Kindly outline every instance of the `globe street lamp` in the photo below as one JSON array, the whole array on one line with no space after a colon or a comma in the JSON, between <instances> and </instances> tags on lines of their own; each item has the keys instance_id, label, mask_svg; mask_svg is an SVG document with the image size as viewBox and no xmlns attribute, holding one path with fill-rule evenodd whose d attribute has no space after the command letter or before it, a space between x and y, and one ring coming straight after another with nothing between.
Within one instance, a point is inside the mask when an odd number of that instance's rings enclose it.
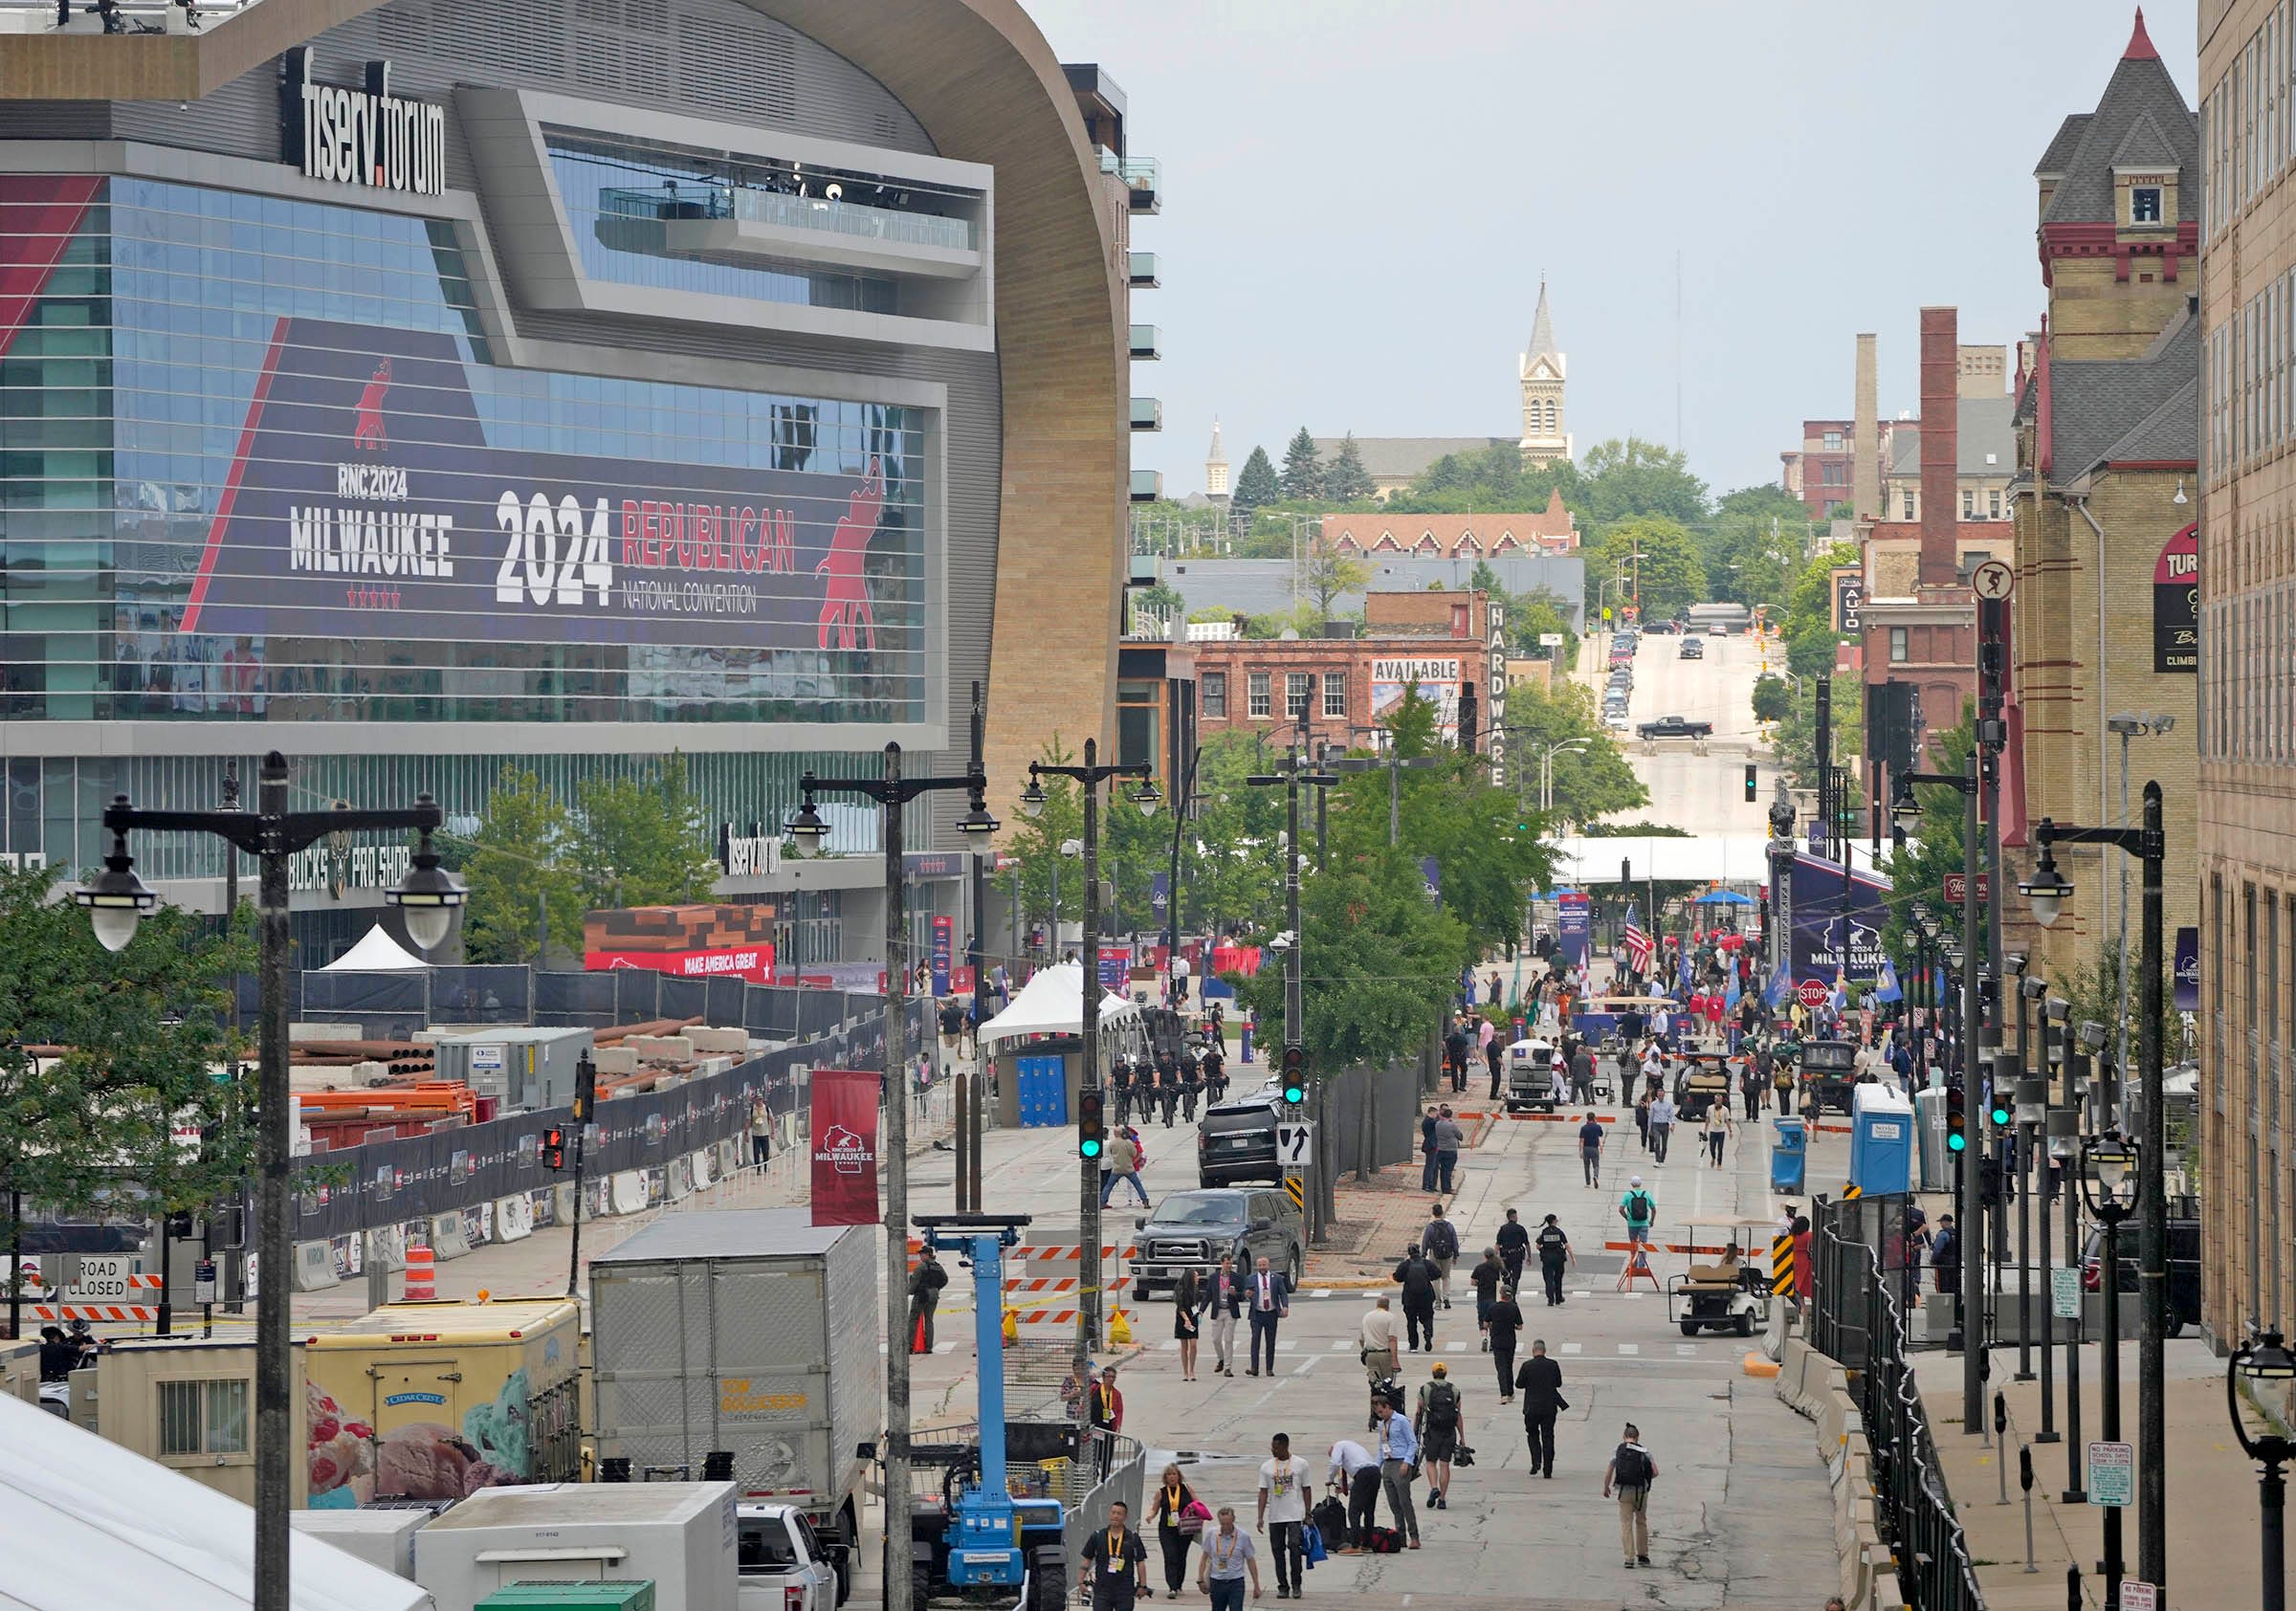
<instances>
[{"instance_id":1,"label":"globe street lamp","mask_svg":"<svg viewBox=\"0 0 2296 1611\"><path fill-rule=\"evenodd\" d=\"M2278 1330L2266 1329L2256 1333L2231 1355L2227 1375L2227 1401L2237 1439L2244 1453L2264 1467L2261 1477L2263 1611L2286 1611L2286 1579L2284 1529L2285 1488L2281 1468L2296 1457L2296 1442L2277 1434L2252 1436L2241 1402L2239 1387L2241 1380L2278 1390L2296 1379L2296 1363Z\"/></svg>"},{"instance_id":2,"label":"globe street lamp","mask_svg":"<svg viewBox=\"0 0 2296 1611\"><path fill-rule=\"evenodd\" d=\"M2082 1198L2105 1230L2099 1275L2104 1293L2102 1389L2102 1438L2107 1443L2120 1442L2119 1226L2135 1211L2136 1150L2114 1134L2087 1140L2082 1147L2080 1177ZM2108 1505L2103 1521L2104 1542L2105 1603L2119 1606L2120 1585L2125 1570L2122 1542L2122 1506Z\"/></svg>"},{"instance_id":3,"label":"globe street lamp","mask_svg":"<svg viewBox=\"0 0 2296 1611\"><path fill-rule=\"evenodd\" d=\"M255 1375L254 1611L286 1611L289 1604L289 1511L292 1465L303 1452L293 1445L289 1335L295 1284L288 1202L294 1104L289 1076L290 861L293 855L339 832L413 829L421 834L408 879L385 897L402 912L409 941L426 953L446 941L465 897L461 884L440 870L430 835L441 824L441 810L427 793L406 809L290 811L288 761L274 750L262 760L255 811L139 810L121 794L104 810L103 825L113 837L102 872L74 893L100 944L117 953L127 945L157 898L136 874L126 836L134 829L207 833L258 859L259 962L256 1220L258 1274Z\"/></svg>"}]
</instances>

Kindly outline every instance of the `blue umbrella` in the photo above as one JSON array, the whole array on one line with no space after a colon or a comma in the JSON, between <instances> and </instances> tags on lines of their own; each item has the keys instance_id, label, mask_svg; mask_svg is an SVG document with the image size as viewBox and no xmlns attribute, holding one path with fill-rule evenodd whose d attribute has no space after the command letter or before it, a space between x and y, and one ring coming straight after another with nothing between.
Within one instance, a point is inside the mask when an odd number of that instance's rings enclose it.
<instances>
[{"instance_id":1,"label":"blue umbrella","mask_svg":"<svg viewBox=\"0 0 2296 1611\"><path fill-rule=\"evenodd\" d=\"M1716 890L1699 897L1694 904L1729 906L1753 906L1757 903L1744 894L1730 891Z\"/></svg>"}]
</instances>

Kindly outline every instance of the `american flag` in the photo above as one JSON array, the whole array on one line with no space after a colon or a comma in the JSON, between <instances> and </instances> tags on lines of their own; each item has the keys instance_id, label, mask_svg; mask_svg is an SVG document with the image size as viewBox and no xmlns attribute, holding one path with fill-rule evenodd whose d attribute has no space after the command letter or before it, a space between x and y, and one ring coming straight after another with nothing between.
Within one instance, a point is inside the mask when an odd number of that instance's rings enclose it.
<instances>
[{"instance_id":1,"label":"american flag","mask_svg":"<svg viewBox=\"0 0 2296 1611\"><path fill-rule=\"evenodd\" d=\"M1639 972L1648 970L1656 948L1653 939L1641 928L1630 910L1625 925L1623 938L1633 968Z\"/></svg>"}]
</instances>

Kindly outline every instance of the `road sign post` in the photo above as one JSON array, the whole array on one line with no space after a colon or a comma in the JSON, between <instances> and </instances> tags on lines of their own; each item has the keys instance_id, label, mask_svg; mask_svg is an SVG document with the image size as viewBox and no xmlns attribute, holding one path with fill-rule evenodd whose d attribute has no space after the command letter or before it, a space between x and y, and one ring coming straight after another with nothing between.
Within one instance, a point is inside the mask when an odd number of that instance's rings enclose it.
<instances>
[{"instance_id":1,"label":"road sign post","mask_svg":"<svg viewBox=\"0 0 2296 1611\"><path fill-rule=\"evenodd\" d=\"M1814 1011L1830 1000L1832 992L1829 985L1818 979L1805 979L1797 987L1797 998L1805 1008Z\"/></svg>"},{"instance_id":2,"label":"road sign post","mask_svg":"<svg viewBox=\"0 0 2296 1611\"><path fill-rule=\"evenodd\" d=\"M1277 1124L1277 1141L1278 1160L1287 1173L1305 1173L1314 1158L1313 1122L1282 1120Z\"/></svg>"}]
</instances>

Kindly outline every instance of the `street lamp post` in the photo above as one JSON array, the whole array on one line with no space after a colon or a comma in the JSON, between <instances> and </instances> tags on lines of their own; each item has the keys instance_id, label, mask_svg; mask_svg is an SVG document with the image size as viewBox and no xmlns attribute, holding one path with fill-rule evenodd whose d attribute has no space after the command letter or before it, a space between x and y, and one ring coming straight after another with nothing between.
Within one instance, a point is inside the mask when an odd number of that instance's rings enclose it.
<instances>
[{"instance_id":1,"label":"street lamp post","mask_svg":"<svg viewBox=\"0 0 2296 1611\"><path fill-rule=\"evenodd\" d=\"M1542 814L1552 813L1553 806L1552 781L1554 761L1558 755L1582 753L1592 740L1584 738L1557 741L1542 747L1540 759L1540 806Z\"/></svg>"},{"instance_id":2,"label":"street lamp post","mask_svg":"<svg viewBox=\"0 0 2296 1611\"><path fill-rule=\"evenodd\" d=\"M801 855L818 850L828 831L815 806L821 794L857 795L876 802L882 808L885 917L884 1144L879 1148L886 1182L885 1334L887 1340L887 1415L883 1465L886 1523L884 1541L884 1603L887 1611L912 1611L914 1583L906 1565L907 1533L896 1519L910 1493L911 1376L905 1329L908 1204L907 1160L905 899L903 811L908 803L928 792L962 788L968 793L968 809L957 827L969 837L983 838L1001 826L986 808L980 684L975 683L971 764L961 776L903 777L899 743L886 743L882 778L823 779L808 770L800 778L801 806L784 826Z\"/></svg>"},{"instance_id":3,"label":"street lamp post","mask_svg":"<svg viewBox=\"0 0 2296 1611\"><path fill-rule=\"evenodd\" d=\"M1796 853L1794 837L1795 812L1783 775L1777 777L1775 797L1768 812L1771 836L1767 846L1771 877L1772 973L1788 966L1791 960L1790 881Z\"/></svg>"},{"instance_id":4,"label":"street lamp post","mask_svg":"<svg viewBox=\"0 0 2296 1611\"><path fill-rule=\"evenodd\" d=\"M2047 1133L2051 1026L2046 1010L2046 981L2031 976L2020 981L2020 1006L2026 1000L2039 1004L2035 1048L2037 1057L2018 1092L2018 1116L2024 1147L2033 1155L2026 1169L2027 1190L2039 1195L2038 1216L2039 1292L2045 1305L2039 1365L2042 1425L2034 1440L2038 1444L2055 1443L2053 1369L2055 1324L2053 1292L2049 1276L2051 1195L2048 1173Z\"/></svg>"},{"instance_id":5,"label":"street lamp post","mask_svg":"<svg viewBox=\"0 0 2296 1611\"><path fill-rule=\"evenodd\" d=\"M2245 1454L2264 1467L2261 1478L2262 1611L2286 1611L2286 1576L2285 1543L2285 1485L2281 1468L2296 1456L2296 1443L2277 1434L2251 1436L2240 1402L2239 1384L2243 1378L2253 1383L2282 1386L2296 1379L2296 1357L2292 1357L2279 1330L2266 1329L2255 1334L2230 1356L2227 1374L2227 1401L2237 1439Z\"/></svg>"},{"instance_id":6,"label":"street lamp post","mask_svg":"<svg viewBox=\"0 0 2296 1611\"><path fill-rule=\"evenodd\" d=\"M2099 1278L2104 1291L2104 1321L2102 1382L2102 1435L2106 1443L2117 1443L2120 1437L2119 1354L2119 1225L2133 1210L2129 1195L2137 1159L2132 1149L2113 1135L2086 1141L2081 1152L2081 1194L2090 1212L2105 1227ZM2103 1520L2105 1604L2118 1607L2124 1572L2121 1506L2108 1505Z\"/></svg>"},{"instance_id":7,"label":"street lamp post","mask_svg":"<svg viewBox=\"0 0 2296 1611\"><path fill-rule=\"evenodd\" d=\"M410 809L291 811L288 761L274 750L261 761L255 811L143 810L119 795L104 812L103 827L113 836L102 872L74 893L101 945L118 952L132 940L140 920L158 901L136 874L126 837L133 830L207 833L258 859L257 1259L259 1276L256 1321L254 1611L288 1611L291 1464L302 1456L292 1437L290 1332L294 1276L288 1193L295 1106L289 1079L290 857L336 832L411 829L421 833L408 876L385 898L401 911L409 941L427 954L447 941L465 895L461 885L442 871L430 835L442 822L439 806L426 794Z\"/></svg>"},{"instance_id":8,"label":"street lamp post","mask_svg":"<svg viewBox=\"0 0 2296 1611\"><path fill-rule=\"evenodd\" d=\"M1303 944L1300 886L1299 787L1303 784L1325 789L1340 781L1336 771L1307 771L1305 758L1296 747L1279 763L1278 773L1249 775L1247 783L1260 787L1285 786L1287 794L1286 889L1289 945L1284 948L1285 988L1284 1066L1290 1066L1293 1049L1304 1050ZM1328 1131L1328 1083L1319 1070L1309 1083L1315 1162L1313 1210L1307 1216L1312 1240L1319 1244L1328 1237L1335 1186L1331 1162L1336 1159ZM1406 762L1390 756L1391 798L1390 845L1395 845L1399 829L1393 794L1402 765L1437 764L1435 757L1420 757Z\"/></svg>"},{"instance_id":9,"label":"street lamp post","mask_svg":"<svg viewBox=\"0 0 2296 1611\"><path fill-rule=\"evenodd\" d=\"M1100 985L1098 973L1099 906L1098 854L1100 784L1115 778L1137 778L1143 781L1128 797L1145 813L1151 813L1161 801L1148 763L1098 763L1096 739L1084 740L1081 765L1031 762L1029 783L1019 798L1022 811L1034 819L1049 803L1041 779L1052 775L1076 781L1082 789L1084 894L1080 995L1080 1101L1098 1095L1101 1090L1098 1037ZM1091 1393L1083 1391L1093 1350L1100 1345L1103 1310L1099 1159L1080 1155L1080 1276L1074 1359L1078 1395L1079 1459L1087 1456Z\"/></svg>"},{"instance_id":10,"label":"street lamp post","mask_svg":"<svg viewBox=\"0 0 2296 1611\"><path fill-rule=\"evenodd\" d=\"M2141 1321L2139 1342L2139 1577L2147 1582L2166 1589L2165 1347L2168 1320L2161 978L2163 962L2163 883L2165 853L2162 789L2151 780L2144 786L2142 823L2137 828L2065 828L2044 817L2033 832L2040 856L2031 879L2020 886L2043 928L2054 924L2072 890L2054 862L2053 846L2059 842L2110 845L2141 860L2142 889L2139 1057L2143 1111L2135 1149L2139 1163L2139 1283Z\"/></svg>"}]
</instances>

